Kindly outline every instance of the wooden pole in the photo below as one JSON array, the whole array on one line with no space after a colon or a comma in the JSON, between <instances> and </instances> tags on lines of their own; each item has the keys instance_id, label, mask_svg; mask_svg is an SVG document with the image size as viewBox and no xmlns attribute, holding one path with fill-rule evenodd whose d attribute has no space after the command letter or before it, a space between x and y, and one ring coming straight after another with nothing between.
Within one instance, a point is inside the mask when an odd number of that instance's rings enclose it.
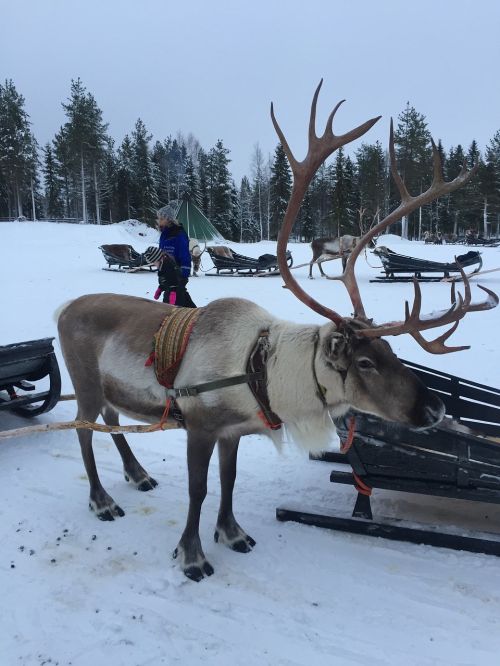
<instances>
[{"instance_id":1,"label":"wooden pole","mask_svg":"<svg viewBox=\"0 0 500 666\"><path fill-rule=\"evenodd\" d=\"M74 420L74 421L45 424L23 427L0 432L0 440L21 436L52 431L74 429L90 429L95 431L113 434L126 433L142 433L155 432L161 430L174 429L178 429L182 427L179 422L173 422L157 423L149 425L109 426L81 420Z\"/></svg>"}]
</instances>

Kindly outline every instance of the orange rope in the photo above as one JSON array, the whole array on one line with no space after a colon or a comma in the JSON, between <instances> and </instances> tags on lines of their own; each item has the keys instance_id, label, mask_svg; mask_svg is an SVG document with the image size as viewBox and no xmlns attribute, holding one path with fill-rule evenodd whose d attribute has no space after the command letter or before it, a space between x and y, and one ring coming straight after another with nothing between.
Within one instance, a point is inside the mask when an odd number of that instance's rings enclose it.
<instances>
[{"instance_id":1,"label":"orange rope","mask_svg":"<svg viewBox=\"0 0 500 666\"><path fill-rule=\"evenodd\" d=\"M354 439L355 429L355 417L351 416L350 418L348 434L346 441L342 443L340 447L340 452L344 454L351 448Z\"/></svg>"},{"instance_id":2,"label":"orange rope","mask_svg":"<svg viewBox=\"0 0 500 666\"><path fill-rule=\"evenodd\" d=\"M352 473L355 481L355 487L358 492L359 493L366 496L370 496L372 492L372 488L363 482L361 478L353 471Z\"/></svg>"}]
</instances>

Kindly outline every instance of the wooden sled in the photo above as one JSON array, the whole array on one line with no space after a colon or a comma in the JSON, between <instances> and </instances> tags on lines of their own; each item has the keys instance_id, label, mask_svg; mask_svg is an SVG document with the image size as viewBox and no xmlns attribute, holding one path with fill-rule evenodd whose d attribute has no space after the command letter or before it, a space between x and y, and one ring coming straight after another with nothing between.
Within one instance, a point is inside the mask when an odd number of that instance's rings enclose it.
<instances>
[{"instance_id":1,"label":"wooden sled","mask_svg":"<svg viewBox=\"0 0 500 666\"><path fill-rule=\"evenodd\" d=\"M482 266L481 254L477 251L470 251L463 255L457 256L453 262L435 262L399 254L386 247L381 246L374 249L373 253L381 260L384 273L380 277L370 280L370 282L406 282L411 281L415 278L420 281L433 281L437 282L449 278L451 273L460 273L460 267L465 268L471 266L477 266L471 275L480 271Z\"/></svg>"},{"instance_id":2,"label":"wooden sled","mask_svg":"<svg viewBox=\"0 0 500 666\"><path fill-rule=\"evenodd\" d=\"M404 361L445 403L447 418L437 427L428 430L416 431L366 415L355 414L356 427L352 445L346 453L326 452L316 458L320 460L350 465L350 470L331 469L330 478L331 482L354 485L356 497L351 517L332 512L305 511L299 507L280 507L276 513L278 520L291 520L311 525L391 539L500 556L500 534L476 534L429 525L407 524L401 519L373 518L370 496L374 488L387 490L500 504L500 390ZM347 417L338 424L339 436L345 441L350 421Z\"/></svg>"},{"instance_id":3,"label":"wooden sled","mask_svg":"<svg viewBox=\"0 0 500 666\"><path fill-rule=\"evenodd\" d=\"M131 245L123 244L107 244L99 247L108 265L103 270L123 272L136 272L144 270L152 271L157 269L158 263L161 257L161 250L155 246L148 247L144 253L137 252Z\"/></svg>"},{"instance_id":4,"label":"wooden sled","mask_svg":"<svg viewBox=\"0 0 500 666\"><path fill-rule=\"evenodd\" d=\"M24 417L32 418L52 409L59 400L61 388L61 381L59 367L52 343L53 337L0 346L0 411L9 411ZM38 390L33 382L37 382L46 378L50 381L48 389Z\"/></svg>"},{"instance_id":5,"label":"wooden sled","mask_svg":"<svg viewBox=\"0 0 500 666\"><path fill-rule=\"evenodd\" d=\"M230 275L234 276L273 275L279 275L277 257L270 254L264 254L257 258L253 258L242 255L235 252L228 247L208 247L206 248L213 263L216 273L210 273L207 271L206 275ZM288 266L291 267L293 263L293 259L290 250L286 254Z\"/></svg>"}]
</instances>

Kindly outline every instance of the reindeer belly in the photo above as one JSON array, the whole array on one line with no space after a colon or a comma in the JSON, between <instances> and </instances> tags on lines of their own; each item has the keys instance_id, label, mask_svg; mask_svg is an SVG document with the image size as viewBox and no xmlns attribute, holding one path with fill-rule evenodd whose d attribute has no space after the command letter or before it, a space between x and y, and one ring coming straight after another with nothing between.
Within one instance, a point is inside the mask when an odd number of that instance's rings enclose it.
<instances>
[{"instance_id":1,"label":"reindeer belly","mask_svg":"<svg viewBox=\"0 0 500 666\"><path fill-rule=\"evenodd\" d=\"M98 360L102 381L102 389L105 402L113 407L119 412L136 419L153 422L159 420L165 407L165 389L157 382L153 367L145 367L146 358L129 350L125 353L122 345L115 344L112 338L106 344Z\"/></svg>"},{"instance_id":2,"label":"reindeer belly","mask_svg":"<svg viewBox=\"0 0 500 666\"><path fill-rule=\"evenodd\" d=\"M326 242L323 247L323 252L329 254L338 254L340 249L338 241L329 241L331 242Z\"/></svg>"}]
</instances>

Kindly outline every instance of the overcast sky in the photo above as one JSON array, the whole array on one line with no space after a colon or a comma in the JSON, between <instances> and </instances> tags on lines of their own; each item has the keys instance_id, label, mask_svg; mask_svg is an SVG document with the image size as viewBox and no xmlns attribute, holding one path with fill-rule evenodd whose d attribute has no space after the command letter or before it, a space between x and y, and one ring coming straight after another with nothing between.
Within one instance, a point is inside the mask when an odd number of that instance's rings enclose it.
<instances>
[{"instance_id":1,"label":"overcast sky","mask_svg":"<svg viewBox=\"0 0 500 666\"><path fill-rule=\"evenodd\" d=\"M335 127L340 134L374 115L384 116L365 138L371 143L378 139L386 147L390 115L397 117L408 101L426 117L432 134L448 148L459 143L467 146L474 137L482 150L500 127L500 2L496 0L248 0L179 0L0 0L0 80L12 79L25 101L39 143L50 141L65 119L61 105L69 96L71 78L80 77L101 108L111 134L118 144L140 116L155 139L192 131L205 149L210 149L220 137L230 151L231 169L238 185L243 174L249 174L253 146L258 142L265 155L274 152L277 140L269 115L269 103L274 100L277 117L297 158L302 159L305 149L309 108L314 89L322 76L324 81L318 108L318 126L322 129L330 110L340 98L348 100L338 113Z\"/></svg>"}]
</instances>

